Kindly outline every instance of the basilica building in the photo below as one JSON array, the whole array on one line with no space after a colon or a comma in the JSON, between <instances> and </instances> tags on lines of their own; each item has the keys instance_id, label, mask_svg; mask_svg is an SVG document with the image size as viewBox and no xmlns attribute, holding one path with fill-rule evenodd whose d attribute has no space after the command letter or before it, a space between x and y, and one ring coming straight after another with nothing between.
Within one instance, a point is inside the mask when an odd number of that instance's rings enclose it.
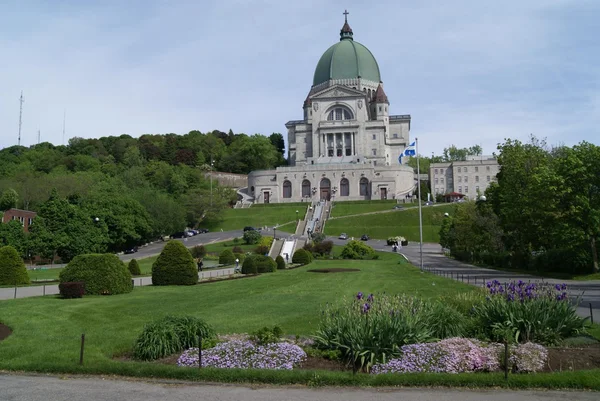
<instances>
[{"instance_id":1,"label":"basilica building","mask_svg":"<svg viewBox=\"0 0 600 401\"><path fill-rule=\"evenodd\" d=\"M347 19L340 32L340 40L325 51L319 60L314 73L313 84L303 104L303 119L286 122L289 166L269 170L253 171L248 176L248 196L256 203L276 203L334 199L338 201L382 199L403 199L415 189L415 176L412 167L400 164L400 156L409 143L411 115L390 115L390 103L384 89L378 64L372 53L363 45L355 41Z\"/></svg>"}]
</instances>

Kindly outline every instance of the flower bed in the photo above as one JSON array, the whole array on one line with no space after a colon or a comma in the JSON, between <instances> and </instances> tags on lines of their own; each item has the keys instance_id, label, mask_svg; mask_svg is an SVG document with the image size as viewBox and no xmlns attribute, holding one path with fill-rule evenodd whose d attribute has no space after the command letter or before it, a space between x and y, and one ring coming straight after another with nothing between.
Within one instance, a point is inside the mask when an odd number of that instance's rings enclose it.
<instances>
[{"instance_id":1,"label":"flower bed","mask_svg":"<svg viewBox=\"0 0 600 401\"><path fill-rule=\"evenodd\" d=\"M401 347L401 357L382 364L375 364L371 370L372 374L393 373L419 373L423 372L440 373L490 372L500 370L502 357L504 352L504 345L495 343L486 344L476 340L461 338L451 338L434 343L409 344ZM509 369L516 372L534 372L542 370L547 362L548 352L543 346L531 343L510 346L509 355Z\"/></svg>"},{"instance_id":2,"label":"flower bed","mask_svg":"<svg viewBox=\"0 0 600 401\"><path fill-rule=\"evenodd\" d=\"M289 370L298 365L306 359L306 353L299 346L285 342L257 345L250 341L246 340L234 340L221 343L212 348L202 351L202 367L224 368L259 369L285 369ZM177 366L188 367L198 367L198 358L199 360L198 348L190 348L183 353L179 358L177 362Z\"/></svg>"}]
</instances>

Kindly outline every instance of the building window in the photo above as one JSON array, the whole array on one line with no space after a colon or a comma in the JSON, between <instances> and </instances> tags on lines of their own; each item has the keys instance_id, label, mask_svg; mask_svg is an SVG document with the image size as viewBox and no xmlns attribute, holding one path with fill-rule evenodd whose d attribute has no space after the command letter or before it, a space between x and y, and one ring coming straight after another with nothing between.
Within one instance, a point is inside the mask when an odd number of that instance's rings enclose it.
<instances>
[{"instance_id":1,"label":"building window","mask_svg":"<svg viewBox=\"0 0 600 401\"><path fill-rule=\"evenodd\" d=\"M458 192L461 193L462 193L462 186L459 186L458 188Z\"/></svg>"},{"instance_id":2,"label":"building window","mask_svg":"<svg viewBox=\"0 0 600 401\"><path fill-rule=\"evenodd\" d=\"M341 148L337 148L337 152L336 152L338 157L341 157L342 155L342 150Z\"/></svg>"},{"instance_id":3,"label":"building window","mask_svg":"<svg viewBox=\"0 0 600 401\"><path fill-rule=\"evenodd\" d=\"M435 184L438 184L438 178L435 178Z\"/></svg>"},{"instance_id":4,"label":"building window","mask_svg":"<svg viewBox=\"0 0 600 401\"><path fill-rule=\"evenodd\" d=\"M461 167L458 167L458 173L461 173Z\"/></svg>"},{"instance_id":5,"label":"building window","mask_svg":"<svg viewBox=\"0 0 600 401\"><path fill-rule=\"evenodd\" d=\"M438 169L435 169L434 172L436 174L438 174Z\"/></svg>"},{"instance_id":6,"label":"building window","mask_svg":"<svg viewBox=\"0 0 600 401\"><path fill-rule=\"evenodd\" d=\"M359 186L359 192L360 196L367 196L368 194L368 185L369 183L367 178L364 177L360 179Z\"/></svg>"},{"instance_id":7,"label":"building window","mask_svg":"<svg viewBox=\"0 0 600 401\"><path fill-rule=\"evenodd\" d=\"M468 186L465 186L465 193L468 193Z\"/></svg>"},{"instance_id":8,"label":"building window","mask_svg":"<svg viewBox=\"0 0 600 401\"><path fill-rule=\"evenodd\" d=\"M329 150L328 148L328 155L329 157L333 157L334 153L334 151L331 147Z\"/></svg>"},{"instance_id":9,"label":"building window","mask_svg":"<svg viewBox=\"0 0 600 401\"><path fill-rule=\"evenodd\" d=\"M476 186L476 192L478 193L480 190L479 186Z\"/></svg>"},{"instance_id":10,"label":"building window","mask_svg":"<svg viewBox=\"0 0 600 401\"><path fill-rule=\"evenodd\" d=\"M311 195L311 184L309 180L303 180L302 185L302 197L310 197Z\"/></svg>"},{"instance_id":11,"label":"building window","mask_svg":"<svg viewBox=\"0 0 600 401\"><path fill-rule=\"evenodd\" d=\"M464 181L465 183L468 182L468 176L464 176Z\"/></svg>"},{"instance_id":12,"label":"building window","mask_svg":"<svg viewBox=\"0 0 600 401\"><path fill-rule=\"evenodd\" d=\"M475 176L475 182L479 182L479 176Z\"/></svg>"},{"instance_id":13,"label":"building window","mask_svg":"<svg viewBox=\"0 0 600 401\"><path fill-rule=\"evenodd\" d=\"M377 155L377 149L372 149L372 155L375 156Z\"/></svg>"},{"instance_id":14,"label":"building window","mask_svg":"<svg viewBox=\"0 0 600 401\"><path fill-rule=\"evenodd\" d=\"M292 196L292 185L290 181L289 180L285 180L283 183L283 198L291 198Z\"/></svg>"},{"instance_id":15,"label":"building window","mask_svg":"<svg viewBox=\"0 0 600 401\"><path fill-rule=\"evenodd\" d=\"M387 111L387 106L385 106L385 111L387 114L388 109Z\"/></svg>"},{"instance_id":16,"label":"building window","mask_svg":"<svg viewBox=\"0 0 600 401\"><path fill-rule=\"evenodd\" d=\"M344 178L340 181L340 196L349 196L349 183L348 179Z\"/></svg>"},{"instance_id":17,"label":"building window","mask_svg":"<svg viewBox=\"0 0 600 401\"><path fill-rule=\"evenodd\" d=\"M466 173L468 171L466 166L465 168L464 166L464 172Z\"/></svg>"},{"instance_id":18,"label":"building window","mask_svg":"<svg viewBox=\"0 0 600 401\"><path fill-rule=\"evenodd\" d=\"M346 108L339 107L331 110L327 115L327 120L331 121L336 120L352 120L353 118L351 111Z\"/></svg>"},{"instance_id":19,"label":"building window","mask_svg":"<svg viewBox=\"0 0 600 401\"><path fill-rule=\"evenodd\" d=\"M379 112L382 112L382 108L383 107L379 106Z\"/></svg>"},{"instance_id":20,"label":"building window","mask_svg":"<svg viewBox=\"0 0 600 401\"><path fill-rule=\"evenodd\" d=\"M462 177L460 176L458 176L458 182L462 182Z\"/></svg>"},{"instance_id":21,"label":"building window","mask_svg":"<svg viewBox=\"0 0 600 401\"><path fill-rule=\"evenodd\" d=\"M475 172L478 172L478 168L476 165L475 170Z\"/></svg>"},{"instance_id":22,"label":"building window","mask_svg":"<svg viewBox=\"0 0 600 401\"><path fill-rule=\"evenodd\" d=\"M487 176L487 182L490 182L490 176Z\"/></svg>"},{"instance_id":23,"label":"building window","mask_svg":"<svg viewBox=\"0 0 600 401\"><path fill-rule=\"evenodd\" d=\"M398 134L396 133L394 133L393 136L394 139L397 139L398 138Z\"/></svg>"},{"instance_id":24,"label":"building window","mask_svg":"<svg viewBox=\"0 0 600 401\"><path fill-rule=\"evenodd\" d=\"M488 171L490 171L490 166L486 166L486 171L490 172Z\"/></svg>"},{"instance_id":25,"label":"building window","mask_svg":"<svg viewBox=\"0 0 600 401\"><path fill-rule=\"evenodd\" d=\"M440 183L443 184L444 182L444 178L440 178Z\"/></svg>"},{"instance_id":26,"label":"building window","mask_svg":"<svg viewBox=\"0 0 600 401\"><path fill-rule=\"evenodd\" d=\"M444 170L442 169L440 169L440 174L444 174Z\"/></svg>"},{"instance_id":27,"label":"building window","mask_svg":"<svg viewBox=\"0 0 600 401\"><path fill-rule=\"evenodd\" d=\"M32 218L28 218L28 225L32 225Z\"/></svg>"},{"instance_id":28,"label":"building window","mask_svg":"<svg viewBox=\"0 0 600 401\"><path fill-rule=\"evenodd\" d=\"M376 134L373 134L372 137L373 140L376 140Z\"/></svg>"}]
</instances>

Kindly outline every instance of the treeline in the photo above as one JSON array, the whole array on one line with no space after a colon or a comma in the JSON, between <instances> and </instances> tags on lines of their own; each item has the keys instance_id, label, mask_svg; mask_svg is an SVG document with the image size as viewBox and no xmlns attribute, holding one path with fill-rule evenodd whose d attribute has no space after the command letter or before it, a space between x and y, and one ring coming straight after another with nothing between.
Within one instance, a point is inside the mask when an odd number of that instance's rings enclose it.
<instances>
[{"instance_id":1,"label":"treeline","mask_svg":"<svg viewBox=\"0 0 600 401\"><path fill-rule=\"evenodd\" d=\"M452 255L461 260L494 266L539 271L563 272L571 274L598 272L598 241L600 237L600 147L586 142L570 147L564 146L549 148L544 141L532 137L529 144L510 139L498 146L500 170L496 181L487 189L485 201L470 202L459 205L456 213L445 220L440 233L440 245L449 249Z\"/></svg>"},{"instance_id":2,"label":"treeline","mask_svg":"<svg viewBox=\"0 0 600 401\"><path fill-rule=\"evenodd\" d=\"M212 224L220 219L224 210L237 201L237 194L231 189L223 187L206 177L206 171L215 170L236 173L247 173L252 170L272 168L285 163L283 138L280 133L269 136L236 134L216 131L205 134L193 131L185 135L145 135L136 139L127 135L94 139L72 138L67 146L55 146L49 143L43 143L29 147L14 146L0 150L0 211L14 207L38 212L38 216L30 228L30 235L25 235L19 222L0 225L0 243L15 246L25 258L34 254L49 258L56 254L66 262L79 253L93 252L118 251L191 227Z\"/></svg>"}]
</instances>

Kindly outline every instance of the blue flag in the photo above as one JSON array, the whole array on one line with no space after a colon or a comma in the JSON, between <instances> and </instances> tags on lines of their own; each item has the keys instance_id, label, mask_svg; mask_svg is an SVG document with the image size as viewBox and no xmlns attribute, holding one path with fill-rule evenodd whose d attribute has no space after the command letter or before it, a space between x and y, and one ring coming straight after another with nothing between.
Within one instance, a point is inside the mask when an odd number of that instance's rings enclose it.
<instances>
[{"instance_id":1,"label":"blue flag","mask_svg":"<svg viewBox=\"0 0 600 401\"><path fill-rule=\"evenodd\" d=\"M408 146L404 151L405 152L401 153L398 159L400 164L402 164L402 157L405 156L415 156L416 154L416 142L414 142Z\"/></svg>"}]
</instances>

